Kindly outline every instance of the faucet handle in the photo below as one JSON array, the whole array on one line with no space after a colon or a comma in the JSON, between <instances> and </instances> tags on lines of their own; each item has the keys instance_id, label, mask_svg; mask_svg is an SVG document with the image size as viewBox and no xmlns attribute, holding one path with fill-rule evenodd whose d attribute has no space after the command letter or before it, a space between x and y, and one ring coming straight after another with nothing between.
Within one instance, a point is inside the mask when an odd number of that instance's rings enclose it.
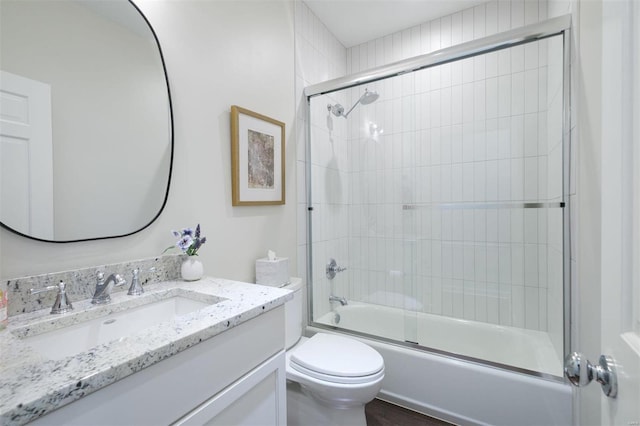
<instances>
[{"instance_id":1,"label":"faucet handle","mask_svg":"<svg viewBox=\"0 0 640 426\"><path fill-rule=\"evenodd\" d=\"M58 291L57 295L51 310L51 314L60 314L65 313L73 309L71 302L68 298L66 292L66 284L61 280L58 285L53 285L49 286L39 289L30 289L30 294L33 295L45 292L56 290Z\"/></svg>"},{"instance_id":2,"label":"faucet handle","mask_svg":"<svg viewBox=\"0 0 640 426\"><path fill-rule=\"evenodd\" d=\"M130 287L127 294L130 295L140 295L144 293L144 290L139 281L139 270L140 269L136 268L132 270L132 278Z\"/></svg>"},{"instance_id":3,"label":"faucet handle","mask_svg":"<svg viewBox=\"0 0 640 426\"><path fill-rule=\"evenodd\" d=\"M144 289L140 283L139 278L140 268L134 268L132 272L132 279L130 287L127 294L130 295L140 295L144 293ZM145 270L151 273L157 269L155 267L151 267Z\"/></svg>"}]
</instances>

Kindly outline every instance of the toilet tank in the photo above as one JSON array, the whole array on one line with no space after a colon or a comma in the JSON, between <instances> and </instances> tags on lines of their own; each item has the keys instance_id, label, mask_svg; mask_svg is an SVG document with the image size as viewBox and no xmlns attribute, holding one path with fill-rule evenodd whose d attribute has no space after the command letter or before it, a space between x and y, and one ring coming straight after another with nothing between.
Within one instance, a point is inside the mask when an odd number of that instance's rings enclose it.
<instances>
[{"instance_id":1,"label":"toilet tank","mask_svg":"<svg viewBox=\"0 0 640 426\"><path fill-rule=\"evenodd\" d=\"M303 320L302 316L303 310L303 284L301 278L291 277L291 283L283 288L294 292L294 296L293 299L285 303L285 345L287 350L297 343L302 335L303 325Z\"/></svg>"}]
</instances>

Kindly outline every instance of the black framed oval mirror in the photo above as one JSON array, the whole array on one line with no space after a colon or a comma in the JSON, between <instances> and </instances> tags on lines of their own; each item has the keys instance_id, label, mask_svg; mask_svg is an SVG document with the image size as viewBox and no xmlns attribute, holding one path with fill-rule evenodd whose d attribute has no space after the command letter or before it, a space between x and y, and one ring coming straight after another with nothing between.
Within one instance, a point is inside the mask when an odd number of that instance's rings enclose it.
<instances>
[{"instance_id":1,"label":"black framed oval mirror","mask_svg":"<svg viewBox=\"0 0 640 426\"><path fill-rule=\"evenodd\" d=\"M170 92L164 59L156 34L142 12L130 0L0 0L0 197L0 223L4 228L32 239L54 242L71 242L127 236L146 228L158 217L166 204L171 177L173 154L173 118Z\"/></svg>"}]
</instances>

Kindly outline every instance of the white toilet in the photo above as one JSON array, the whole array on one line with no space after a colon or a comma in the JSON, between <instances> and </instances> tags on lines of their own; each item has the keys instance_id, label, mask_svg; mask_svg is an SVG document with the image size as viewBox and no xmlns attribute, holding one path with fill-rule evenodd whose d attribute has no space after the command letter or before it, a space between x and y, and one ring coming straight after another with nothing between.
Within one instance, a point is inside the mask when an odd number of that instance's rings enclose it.
<instances>
[{"instance_id":1,"label":"white toilet","mask_svg":"<svg viewBox=\"0 0 640 426\"><path fill-rule=\"evenodd\" d=\"M382 356L372 348L354 339L326 333L318 333L310 338L302 337L302 316L303 300L302 283L300 279L292 278L292 284L286 287L294 292L294 298L285 304L286 330L286 342L287 410L288 414L287 421L288 426L305 425L353 425L366 426L364 407L366 403L374 399L381 387L384 376L384 364Z\"/></svg>"}]
</instances>

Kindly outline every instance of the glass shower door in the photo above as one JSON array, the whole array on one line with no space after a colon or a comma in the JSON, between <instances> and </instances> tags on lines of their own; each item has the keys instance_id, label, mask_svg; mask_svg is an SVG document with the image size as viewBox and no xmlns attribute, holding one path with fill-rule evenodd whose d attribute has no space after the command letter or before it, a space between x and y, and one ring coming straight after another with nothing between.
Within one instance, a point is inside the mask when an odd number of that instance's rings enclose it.
<instances>
[{"instance_id":1,"label":"glass shower door","mask_svg":"<svg viewBox=\"0 0 640 426\"><path fill-rule=\"evenodd\" d=\"M310 97L309 155L311 203L311 260L313 267L312 320L316 323L407 345L543 375L561 376L564 341L566 238L565 234L568 157L563 131L565 122L564 35L558 35L445 63ZM330 258L348 269L329 280L323 273Z\"/></svg>"}]
</instances>

